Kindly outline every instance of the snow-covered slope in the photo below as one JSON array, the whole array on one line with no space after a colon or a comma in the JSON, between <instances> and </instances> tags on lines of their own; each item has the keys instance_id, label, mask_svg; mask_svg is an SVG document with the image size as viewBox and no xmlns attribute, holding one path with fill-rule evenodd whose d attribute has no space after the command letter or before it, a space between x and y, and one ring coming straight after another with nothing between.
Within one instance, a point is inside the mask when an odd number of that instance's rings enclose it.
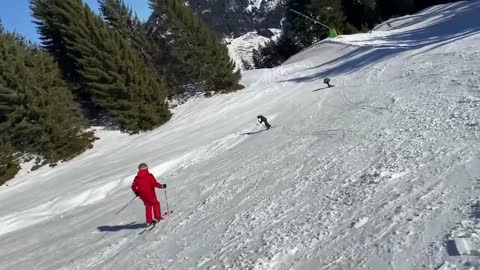
<instances>
[{"instance_id":1,"label":"snow-covered slope","mask_svg":"<svg viewBox=\"0 0 480 270\"><path fill-rule=\"evenodd\" d=\"M177 108L173 120L155 131L135 136L127 136L114 131L100 130L95 147L72 161L21 175L0 189L0 269L472 269L480 265L478 254L479 237L478 208L480 169L480 20L480 1L471 1L440 6L392 23L392 28L321 42L291 58L285 65L274 69L245 72L243 80L246 89L232 94L191 100ZM129 187L139 162L147 162L160 181L168 184L168 206L176 212L151 232L140 235L144 220L143 205L137 200L116 217L116 212L133 197ZM274 128L265 132L254 123L258 114L267 116ZM322 81L328 75L335 87L325 88ZM166 209L165 192L158 190L162 208Z\"/></svg>"}]
</instances>

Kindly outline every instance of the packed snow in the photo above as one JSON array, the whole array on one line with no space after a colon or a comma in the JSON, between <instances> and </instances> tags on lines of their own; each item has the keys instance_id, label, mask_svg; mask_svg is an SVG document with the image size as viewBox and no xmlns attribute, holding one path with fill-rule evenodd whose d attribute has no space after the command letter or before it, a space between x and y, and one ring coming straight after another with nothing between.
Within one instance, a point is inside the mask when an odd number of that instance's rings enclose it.
<instances>
[{"instance_id":1,"label":"packed snow","mask_svg":"<svg viewBox=\"0 0 480 270\"><path fill-rule=\"evenodd\" d=\"M52 168L44 167L31 172L25 171L0 189L0 269L397 269L479 269L480 265L480 76L480 0L433 7L415 15L391 20L370 33L342 37L321 42L296 55L278 68L244 72L242 82L247 88L236 93L205 98L195 98L175 108L174 119L152 132L131 136L98 127L95 147L76 158ZM157 190L164 211L167 207L175 212L149 232L143 233L145 220L142 202L136 200L119 214L114 214L134 197L129 187L139 162L146 162L159 181L168 185L168 190ZM267 131L256 123L257 114L265 115L274 127ZM327 88L322 81L328 76L335 87Z\"/></svg>"}]
</instances>

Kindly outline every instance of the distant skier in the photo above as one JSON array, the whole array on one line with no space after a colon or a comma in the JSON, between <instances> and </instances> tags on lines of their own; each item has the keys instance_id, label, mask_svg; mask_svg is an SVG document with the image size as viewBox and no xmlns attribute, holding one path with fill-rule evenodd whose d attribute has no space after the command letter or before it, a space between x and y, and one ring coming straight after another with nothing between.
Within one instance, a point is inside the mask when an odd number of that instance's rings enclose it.
<instances>
[{"instance_id":1,"label":"distant skier","mask_svg":"<svg viewBox=\"0 0 480 270\"><path fill-rule=\"evenodd\" d=\"M329 88L333 86L330 84L330 78L325 78L324 81L325 85L326 83Z\"/></svg>"},{"instance_id":2,"label":"distant skier","mask_svg":"<svg viewBox=\"0 0 480 270\"><path fill-rule=\"evenodd\" d=\"M267 118L261 115L258 115L257 118L260 124L264 124L267 129L267 130L271 128L271 126L268 122Z\"/></svg>"},{"instance_id":3,"label":"distant skier","mask_svg":"<svg viewBox=\"0 0 480 270\"><path fill-rule=\"evenodd\" d=\"M156 197L155 188L165 188L168 186L165 184L160 184L151 173L149 173L147 164L141 163L138 167L138 172L131 186L132 189L136 196L139 196L143 202L145 206L146 220L147 226L152 225L156 223L162 219L160 207L160 203ZM153 219L152 216L152 209L153 211Z\"/></svg>"}]
</instances>

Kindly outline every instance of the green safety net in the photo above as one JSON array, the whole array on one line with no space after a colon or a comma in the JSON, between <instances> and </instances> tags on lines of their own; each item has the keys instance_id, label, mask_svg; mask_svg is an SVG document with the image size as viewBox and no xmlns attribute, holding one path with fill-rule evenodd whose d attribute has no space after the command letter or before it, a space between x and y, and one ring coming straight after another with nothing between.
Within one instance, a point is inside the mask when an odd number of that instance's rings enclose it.
<instances>
[{"instance_id":1,"label":"green safety net","mask_svg":"<svg viewBox=\"0 0 480 270\"><path fill-rule=\"evenodd\" d=\"M329 28L329 34L330 38L334 38L338 36L338 34L335 28Z\"/></svg>"}]
</instances>

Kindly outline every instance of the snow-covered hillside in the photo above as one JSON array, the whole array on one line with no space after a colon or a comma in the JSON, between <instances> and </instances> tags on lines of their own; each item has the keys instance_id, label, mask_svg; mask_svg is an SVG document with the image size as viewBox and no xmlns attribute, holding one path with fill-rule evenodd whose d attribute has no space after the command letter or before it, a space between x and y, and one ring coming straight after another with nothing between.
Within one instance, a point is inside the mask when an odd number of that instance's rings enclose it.
<instances>
[{"instance_id":1,"label":"snow-covered hillside","mask_svg":"<svg viewBox=\"0 0 480 270\"><path fill-rule=\"evenodd\" d=\"M280 28L282 19L285 17L286 7L286 0L194 0L186 0L185 3L189 5L214 31L221 34L225 37L236 38L259 29Z\"/></svg>"},{"instance_id":2,"label":"snow-covered hillside","mask_svg":"<svg viewBox=\"0 0 480 270\"><path fill-rule=\"evenodd\" d=\"M347 36L319 43L293 57L282 66L274 69L249 71L243 75L244 90L232 94L190 100L177 108L171 121L153 132L132 136L100 129L95 147L71 161L57 166L23 173L0 189L0 269L443 269L478 269L480 265L480 225L479 221L480 165L480 0L434 7L416 15L392 20L371 33ZM168 194L168 206L176 212L150 232L142 234L144 218L143 204L137 200L118 215L114 214L134 196L129 187L139 162L146 162L160 182L168 184L167 195L161 189L157 193L165 211ZM274 127L267 131L256 125L257 114L266 115ZM336 87L326 88L322 81L328 75Z\"/></svg>"},{"instance_id":3,"label":"snow-covered hillside","mask_svg":"<svg viewBox=\"0 0 480 270\"><path fill-rule=\"evenodd\" d=\"M233 39L228 39L226 40L230 58L235 62L237 68L243 70L244 68L244 62L249 65L253 65L253 50L258 48L266 43L271 40L276 40L280 37L281 33L281 29L268 29L275 35L269 38L268 38L258 34L257 32L250 32L237 38Z\"/></svg>"},{"instance_id":4,"label":"snow-covered hillside","mask_svg":"<svg viewBox=\"0 0 480 270\"><path fill-rule=\"evenodd\" d=\"M282 1L280 0L249 0L249 2L247 7L245 10L248 12L252 12L256 10L261 10L262 8L264 12L268 12L274 9L278 6L282 4Z\"/></svg>"}]
</instances>

